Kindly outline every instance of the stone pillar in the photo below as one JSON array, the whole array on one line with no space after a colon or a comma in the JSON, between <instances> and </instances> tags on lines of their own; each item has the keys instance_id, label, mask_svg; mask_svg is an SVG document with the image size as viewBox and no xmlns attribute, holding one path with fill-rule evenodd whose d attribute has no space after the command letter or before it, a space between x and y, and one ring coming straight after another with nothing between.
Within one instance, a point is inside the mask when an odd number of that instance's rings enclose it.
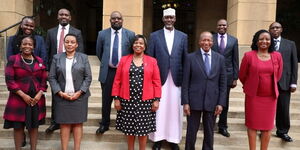
<instances>
[{"instance_id":1,"label":"stone pillar","mask_svg":"<svg viewBox=\"0 0 300 150\"><path fill-rule=\"evenodd\" d=\"M116 11L120 11L123 17L123 27L124 27L133 31L137 34L139 34L143 33L143 14L144 4L144 0L103 0L103 29L110 27L110 23L109 21L111 12Z\"/></svg>"},{"instance_id":2,"label":"stone pillar","mask_svg":"<svg viewBox=\"0 0 300 150\"><path fill-rule=\"evenodd\" d=\"M23 17L24 16L31 16L33 13L33 0L0 0L0 19L0 30L1 30L20 21ZM14 28L9 30L8 33L9 36L15 34L17 27Z\"/></svg>"},{"instance_id":3,"label":"stone pillar","mask_svg":"<svg viewBox=\"0 0 300 150\"><path fill-rule=\"evenodd\" d=\"M268 30L269 25L276 20L276 6L277 0L228 0L227 9L227 18L229 27L228 28L228 32L238 38L241 49L240 50L240 56L244 56L243 55L244 52L250 50L249 44L250 45L251 44L254 33L260 29L264 29Z\"/></svg>"}]
</instances>

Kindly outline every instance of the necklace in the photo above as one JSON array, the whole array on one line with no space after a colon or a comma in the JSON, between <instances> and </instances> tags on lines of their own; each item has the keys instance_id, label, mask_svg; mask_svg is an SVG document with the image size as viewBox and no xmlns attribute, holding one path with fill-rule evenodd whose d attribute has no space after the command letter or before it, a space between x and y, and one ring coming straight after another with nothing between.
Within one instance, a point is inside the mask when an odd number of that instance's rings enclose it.
<instances>
[{"instance_id":1,"label":"necklace","mask_svg":"<svg viewBox=\"0 0 300 150\"><path fill-rule=\"evenodd\" d=\"M27 63L24 59L22 55L21 56L22 60L25 64L29 65L33 64L34 59L31 54L31 62Z\"/></svg>"}]
</instances>

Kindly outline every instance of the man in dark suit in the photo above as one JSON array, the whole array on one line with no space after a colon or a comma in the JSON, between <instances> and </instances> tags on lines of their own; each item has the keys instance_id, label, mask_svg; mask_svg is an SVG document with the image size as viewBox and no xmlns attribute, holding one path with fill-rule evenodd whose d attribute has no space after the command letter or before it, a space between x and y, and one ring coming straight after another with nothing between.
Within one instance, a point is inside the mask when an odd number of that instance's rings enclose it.
<instances>
[{"instance_id":1,"label":"man in dark suit","mask_svg":"<svg viewBox=\"0 0 300 150\"><path fill-rule=\"evenodd\" d=\"M156 132L150 134L148 138L156 143L152 146L154 150L160 150L161 146L162 140L169 142L172 150L179 150L178 144L182 137L182 129L183 109L181 105L181 90L183 69L183 65L185 58L187 54L187 35L184 33L174 28L174 24L176 20L175 9L169 8L164 10L163 15L162 21L164 22L164 28L154 32L150 36L149 47L147 53L157 59L158 64L160 71L161 80L162 84L162 95L160 103L160 107L156 113Z\"/></svg>"},{"instance_id":2,"label":"man in dark suit","mask_svg":"<svg viewBox=\"0 0 300 150\"><path fill-rule=\"evenodd\" d=\"M273 22L269 27L269 31L274 39L275 45L275 49L281 53L283 61L283 70L281 78L278 83L279 90L279 94L277 103L276 120L276 129L277 127L276 135L280 138L287 142L292 142L293 140L288 134L288 132L290 128L290 117L289 110L291 94L292 93L296 91L297 84L298 70L298 66L297 53L296 46L294 41L291 41L281 37L282 29L283 31L281 24L277 22Z\"/></svg>"},{"instance_id":3,"label":"man in dark suit","mask_svg":"<svg viewBox=\"0 0 300 150\"><path fill-rule=\"evenodd\" d=\"M102 120L100 123L99 121L100 127L97 129L96 134L102 134L109 129L110 119L111 108L112 98L111 94L112 92L112 86L114 79L118 63L121 57L126 55L130 53L131 43L134 41L135 33L129 30L122 27L123 19L121 13L117 11L111 13L110 19L111 27L103 30L99 31L97 41L96 50L96 54L99 59L101 63L100 68L99 79L97 79L101 82L102 94Z\"/></svg>"},{"instance_id":4,"label":"man in dark suit","mask_svg":"<svg viewBox=\"0 0 300 150\"><path fill-rule=\"evenodd\" d=\"M227 86L226 103L226 107L224 107L222 112L219 118L218 126L219 128L217 132L226 137L230 137L230 134L227 129L228 128L227 121L227 117L229 106L229 102L230 90L231 88L235 88L237 84L239 68L239 58L238 41L236 38L226 33L227 31L227 21L224 19L220 19L217 23L217 33L213 35L213 43L212 50L217 52L224 56L225 58L225 63L227 79Z\"/></svg>"},{"instance_id":5,"label":"man in dark suit","mask_svg":"<svg viewBox=\"0 0 300 150\"><path fill-rule=\"evenodd\" d=\"M201 115L203 120L204 136L202 150L213 150L213 130L215 122L215 116L221 114L223 107L226 107L226 90L227 86L226 82L226 76L225 59L222 55L216 52L211 50L213 43L213 38L211 32L203 32L200 36L199 42L200 50L194 52L188 55L184 66L184 70L182 88L182 104L184 108L184 111L187 116L187 130L186 139L185 150L195 150L195 144L200 123Z\"/></svg>"},{"instance_id":6,"label":"man in dark suit","mask_svg":"<svg viewBox=\"0 0 300 150\"><path fill-rule=\"evenodd\" d=\"M50 67L50 64L51 66L53 56L56 54L60 53L65 52L65 49L63 45L64 38L66 34L71 33L75 35L76 35L78 43L78 47L76 51L80 52L84 52L83 39L81 33L81 31L71 26L69 23L71 19L70 11L64 8L63 8L58 11L58 15L57 17L59 24L57 27L52 28L47 31L46 42L46 47L48 58L48 63L47 67L49 71ZM51 125L46 129L46 133L51 133L55 130L59 129L59 125L55 123L54 119L55 117L55 102L52 97L51 116Z\"/></svg>"}]
</instances>

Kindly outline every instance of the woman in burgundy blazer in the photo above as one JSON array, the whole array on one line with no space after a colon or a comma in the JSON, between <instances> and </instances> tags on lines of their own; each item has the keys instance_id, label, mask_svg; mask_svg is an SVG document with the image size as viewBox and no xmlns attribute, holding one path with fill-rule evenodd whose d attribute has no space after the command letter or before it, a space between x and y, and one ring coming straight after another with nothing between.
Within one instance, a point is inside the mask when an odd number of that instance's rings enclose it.
<instances>
[{"instance_id":1,"label":"woman in burgundy blazer","mask_svg":"<svg viewBox=\"0 0 300 150\"><path fill-rule=\"evenodd\" d=\"M243 85L243 89L245 94L245 123L247 127L248 137L250 150L254 150L256 147L256 143L257 131L261 131L261 150L266 150L268 146L270 140L271 132L274 127L274 123L276 111L276 106L278 94L278 90L277 83L281 77L283 64L281 54L278 52L274 51L274 44L273 39L268 31L264 30L259 30L261 31L256 32L253 38L251 47L252 51L245 53L240 67L239 78Z\"/></svg>"},{"instance_id":2,"label":"woman in burgundy blazer","mask_svg":"<svg viewBox=\"0 0 300 150\"><path fill-rule=\"evenodd\" d=\"M116 74L113 85L112 92L112 96L114 96L114 103L115 107L118 111L116 124L116 128L121 131L127 136L128 140L128 150L134 150L134 141L136 135L139 140L139 150L145 150L146 146L147 139L147 135L152 132L156 132L156 116L155 112L158 108L159 104L159 100L161 96L161 84L160 75L156 59L153 58L144 54L144 52L147 46L145 37L137 34L132 45L133 54L128 55L121 58L119 65L117 69Z\"/></svg>"},{"instance_id":3,"label":"woman in burgundy blazer","mask_svg":"<svg viewBox=\"0 0 300 150\"><path fill-rule=\"evenodd\" d=\"M10 56L8 60L7 65L5 69L5 78L7 87L9 91L9 95L5 109L3 118L5 119L4 126L5 129L14 128L14 134L15 148L20 150L24 137L24 128L26 127L28 130L30 139L31 149L36 149L38 130L39 125L44 124L46 115L45 98L43 92L46 92L47 86L47 74L46 67L43 62L41 58L33 54L33 50L35 46L35 41L33 37L29 36L24 36L20 41L20 47L21 53L16 55Z\"/></svg>"}]
</instances>

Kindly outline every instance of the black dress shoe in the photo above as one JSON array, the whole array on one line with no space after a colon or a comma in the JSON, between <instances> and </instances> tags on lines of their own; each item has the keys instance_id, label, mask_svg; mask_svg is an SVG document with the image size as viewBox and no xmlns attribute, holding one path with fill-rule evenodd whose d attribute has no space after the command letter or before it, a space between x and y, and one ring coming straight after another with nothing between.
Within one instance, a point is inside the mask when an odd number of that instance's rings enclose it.
<instances>
[{"instance_id":1,"label":"black dress shoe","mask_svg":"<svg viewBox=\"0 0 300 150\"><path fill-rule=\"evenodd\" d=\"M96 130L96 134L102 134L108 130L109 130L109 127L106 127L102 125L100 125L100 127Z\"/></svg>"},{"instance_id":2,"label":"black dress shoe","mask_svg":"<svg viewBox=\"0 0 300 150\"><path fill-rule=\"evenodd\" d=\"M24 132L24 136L23 141L21 147L25 147L26 145L26 134Z\"/></svg>"},{"instance_id":3,"label":"black dress shoe","mask_svg":"<svg viewBox=\"0 0 300 150\"><path fill-rule=\"evenodd\" d=\"M180 149L178 145L179 144L174 143L170 143L171 150L180 150Z\"/></svg>"},{"instance_id":4,"label":"black dress shoe","mask_svg":"<svg viewBox=\"0 0 300 150\"><path fill-rule=\"evenodd\" d=\"M61 128L60 127L59 124L52 124L44 131L48 134L52 133L56 130Z\"/></svg>"},{"instance_id":5,"label":"black dress shoe","mask_svg":"<svg viewBox=\"0 0 300 150\"><path fill-rule=\"evenodd\" d=\"M226 130L228 129L219 129L218 133L219 133L224 136L226 137L230 137L230 133Z\"/></svg>"},{"instance_id":6,"label":"black dress shoe","mask_svg":"<svg viewBox=\"0 0 300 150\"><path fill-rule=\"evenodd\" d=\"M160 150L161 149L162 141L157 141L159 142L154 142L154 145L152 146L152 150Z\"/></svg>"},{"instance_id":7,"label":"black dress shoe","mask_svg":"<svg viewBox=\"0 0 300 150\"><path fill-rule=\"evenodd\" d=\"M289 142L293 142L293 139L287 134L277 134L277 137L281 138L283 141Z\"/></svg>"}]
</instances>

